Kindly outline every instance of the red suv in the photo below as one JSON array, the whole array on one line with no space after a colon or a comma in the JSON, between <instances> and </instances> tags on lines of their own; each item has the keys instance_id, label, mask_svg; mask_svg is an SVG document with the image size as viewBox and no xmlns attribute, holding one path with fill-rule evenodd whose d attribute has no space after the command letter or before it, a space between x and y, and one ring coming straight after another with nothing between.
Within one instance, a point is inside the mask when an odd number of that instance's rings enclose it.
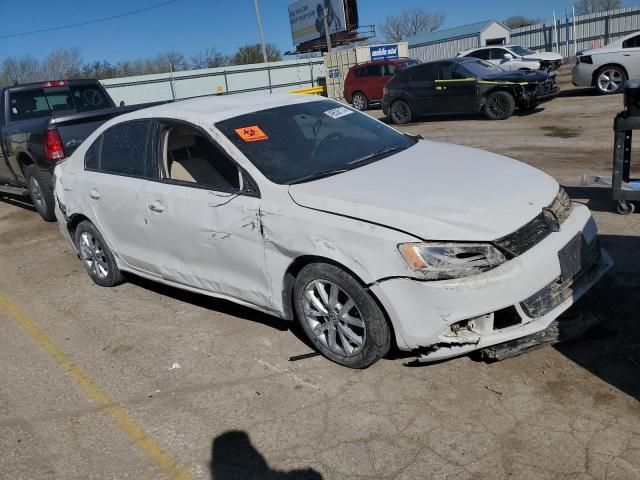
<instances>
[{"instance_id":1,"label":"red suv","mask_svg":"<svg viewBox=\"0 0 640 480\"><path fill-rule=\"evenodd\" d=\"M357 65L351 67L346 77L344 85L344 98L358 110L366 110L371 103L377 103L381 102L383 95L383 88L386 83L393 78L397 70L401 69L414 64L421 63L417 60L406 58L396 58L398 59L379 60Z\"/></svg>"}]
</instances>

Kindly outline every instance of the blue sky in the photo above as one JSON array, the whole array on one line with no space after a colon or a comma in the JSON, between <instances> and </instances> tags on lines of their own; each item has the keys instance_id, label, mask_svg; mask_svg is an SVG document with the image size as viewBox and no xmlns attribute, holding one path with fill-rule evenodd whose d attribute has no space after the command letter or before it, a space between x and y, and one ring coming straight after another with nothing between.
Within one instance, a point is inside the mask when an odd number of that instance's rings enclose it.
<instances>
[{"instance_id":1,"label":"blue sky","mask_svg":"<svg viewBox=\"0 0 640 480\"><path fill-rule=\"evenodd\" d=\"M139 14L87 26L0 40L0 61L8 56L30 54L40 59L54 49L78 46L85 61L99 59L115 63L122 60L153 56L162 51L175 50L190 56L203 49L214 47L224 53L232 53L240 46L258 41L258 37L252 0L180 0L175 3ZM386 16L413 7L445 13L445 26L455 26L493 18L501 19L518 14L538 18L550 18L554 8L557 15L564 15L564 8L570 9L572 1L540 0L530 2L461 0L454 2L434 2L410 0L358 0L360 25L372 24L379 25ZM112 0L108 1L82 0L0 0L0 35L47 28L114 15L160 3L162 0ZM292 49L287 10L288 0L260 0L266 40L275 44L283 51ZM635 4L634 0L626 0L624 4Z\"/></svg>"}]
</instances>

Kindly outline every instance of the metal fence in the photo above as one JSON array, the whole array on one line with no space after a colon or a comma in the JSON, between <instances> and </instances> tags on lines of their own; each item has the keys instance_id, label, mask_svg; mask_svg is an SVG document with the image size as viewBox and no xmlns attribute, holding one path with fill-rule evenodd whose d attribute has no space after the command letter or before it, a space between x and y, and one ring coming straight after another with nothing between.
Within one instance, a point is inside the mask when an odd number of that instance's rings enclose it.
<instances>
[{"instance_id":1,"label":"metal fence","mask_svg":"<svg viewBox=\"0 0 640 480\"><path fill-rule=\"evenodd\" d=\"M318 77L326 77L323 58L308 59L215 68L102 80L102 83L117 104L123 101L128 105L158 101L183 99L215 94L231 94L261 91L276 92L316 86Z\"/></svg>"},{"instance_id":2,"label":"metal fence","mask_svg":"<svg viewBox=\"0 0 640 480\"><path fill-rule=\"evenodd\" d=\"M535 50L556 51L566 58L574 56L577 51L600 47L626 35L640 30L640 7L629 7L575 17L575 35L573 17L557 19L554 26L554 20L539 24L511 30L511 43L520 45Z\"/></svg>"}]
</instances>

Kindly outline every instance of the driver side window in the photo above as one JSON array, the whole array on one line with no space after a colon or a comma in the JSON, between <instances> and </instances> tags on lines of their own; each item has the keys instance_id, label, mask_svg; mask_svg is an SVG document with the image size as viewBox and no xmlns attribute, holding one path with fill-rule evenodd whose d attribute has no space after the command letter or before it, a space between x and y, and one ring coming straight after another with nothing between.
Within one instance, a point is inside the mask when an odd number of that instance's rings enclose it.
<instances>
[{"instance_id":1,"label":"driver side window","mask_svg":"<svg viewBox=\"0 0 640 480\"><path fill-rule=\"evenodd\" d=\"M226 155L223 151L198 129L184 124L164 124L160 138L162 142L161 157L159 168L163 179L184 184L190 184L225 191L238 191L240 187L240 173L238 168Z\"/></svg>"}]
</instances>

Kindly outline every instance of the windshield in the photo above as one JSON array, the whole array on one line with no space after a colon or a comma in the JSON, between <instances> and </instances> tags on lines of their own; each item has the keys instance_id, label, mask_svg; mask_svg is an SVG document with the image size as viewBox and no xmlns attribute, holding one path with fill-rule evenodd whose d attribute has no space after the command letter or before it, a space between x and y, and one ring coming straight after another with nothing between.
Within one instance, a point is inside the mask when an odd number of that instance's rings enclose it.
<instances>
[{"instance_id":1,"label":"windshield","mask_svg":"<svg viewBox=\"0 0 640 480\"><path fill-rule=\"evenodd\" d=\"M535 52L520 46L511 46L513 47L509 47L516 55L521 56L529 55L535 53Z\"/></svg>"},{"instance_id":2,"label":"windshield","mask_svg":"<svg viewBox=\"0 0 640 480\"><path fill-rule=\"evenodd\" d=\"M477 76L482 77L482 76L495 74L504 71L503 69L497 66L483 60L478 59L474 59L473 61L464 62L462 66Z\"/></svg>"},{"instance_id":3,"label":"windshield","mask_svg":"<svg viewBox=\"0 0 640 480\"><path fill-rule=\"evenodd\" d=\"M369 116L330 100L322 100L273 108L236 117L216 123L216 127L270 180L279 184L299 183L346 171L383 158L413 145L415 141L374 119Z\"/></svg>"}]
</instances>

